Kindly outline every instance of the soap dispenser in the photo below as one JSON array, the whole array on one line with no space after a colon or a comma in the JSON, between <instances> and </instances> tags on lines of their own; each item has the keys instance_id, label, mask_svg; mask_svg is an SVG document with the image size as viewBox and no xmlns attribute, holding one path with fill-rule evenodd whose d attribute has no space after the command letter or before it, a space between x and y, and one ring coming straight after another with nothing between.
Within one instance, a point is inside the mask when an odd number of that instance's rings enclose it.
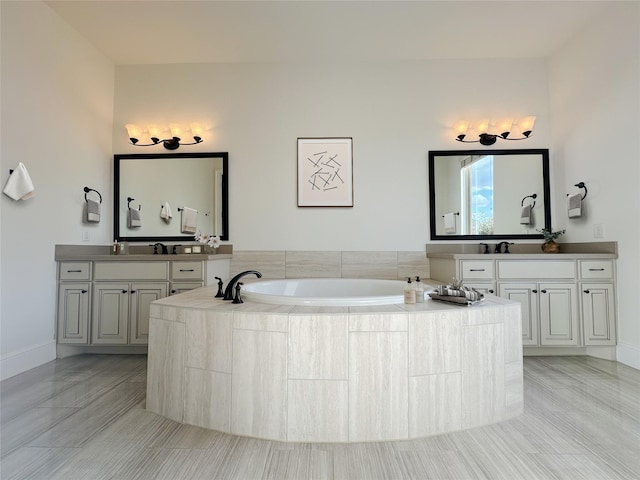
<instances>
[{"instance_id":1,"label":"soap dispenser","mask_svg":"<svg viewBox=\"0 0 640 480\"><path fill-rule=\"evenodd\" d=\"M404 290L404 303L407 304L415 304L416 302L416 291L413 284L412 285L411 278L407 276L407 283Z\"/></svg>"},{"instance_id":2,"label":"soap dispenser","mask_svg":"<svg viewBox=\"0 0 640 480\"><path fill-rule=\"evenodd\" d=\"M415 291L416 299L416 303L424 303L424 283L421 281L419 276L416 276Z\"/></svg>"}]
</instances>

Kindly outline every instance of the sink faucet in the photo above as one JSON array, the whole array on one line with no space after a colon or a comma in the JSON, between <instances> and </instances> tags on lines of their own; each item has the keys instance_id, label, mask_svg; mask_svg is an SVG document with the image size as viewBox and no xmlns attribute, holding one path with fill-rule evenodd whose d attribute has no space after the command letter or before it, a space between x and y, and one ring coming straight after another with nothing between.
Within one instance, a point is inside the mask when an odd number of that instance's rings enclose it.
<instances>
[{"instance_id":1,"label":"sink faucet","mask_svg":"<svg viewBox=\"0 0 640 480\"><path fill-rule=\"evenodd\" d=\"M497 244L496 244L495 248L494 253L507 253L506 254L510 253L509 250L509 245L511 245L511 243L507 241L503 241ZM502 252L502 245L505 245L505 249L504 252Z\"/></svg>"},{"instance_id":2,"label":"sink faucet","mask_svg":"<svg viewBox=\"0 0 640 480\"><path fill-rule=\"evenodd\" d=\"M159 242L152 245L150 245L154 247L154 254L158 254L158 246L162 247L161 248L161 253L166 255L167 253L168 255L168 250L167 246L162 243Z\"/></svg>"},{"instance_id":3,"label":"sink faucet","mask_svg":"<svg viewBox=\"0 0 640 480\"><path fill-rule=\"evenodd\" d=\"M251 274L255 274L257 278L261 278L262 274L255 270L245 271L240 273L235 276L229 281L225 290L223 300L233 300L233 295L235 286L239 279L247 275Z\"/></svg>"}]
</instances>

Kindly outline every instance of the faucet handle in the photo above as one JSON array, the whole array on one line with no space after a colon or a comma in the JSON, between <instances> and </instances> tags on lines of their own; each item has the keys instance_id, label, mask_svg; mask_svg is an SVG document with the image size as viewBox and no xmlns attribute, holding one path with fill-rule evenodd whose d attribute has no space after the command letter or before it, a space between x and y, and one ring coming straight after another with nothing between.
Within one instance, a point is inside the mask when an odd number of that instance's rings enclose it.
<instances>
[{"instance_id":1,"label":"faucet handle","mask_svg":"<svg viewBox=\"0 0 640 480\"><path fill-rule=\"evenodd\" d=\"M213 277L218 280L218 290L215 296L215 298L220 298L224 297L223 286L223 282L221 278L219 277Z\"/></svg>"},{"instance_id":2,"label":"faucet handle","mask_svg":"<svg viewBox=\"0 0 640 480\"><path fill-rule=\"evenodd\" d=\"M241 287L243 284L242 282L238 282L235 287L235 296L232 302L234 304L239 304L244 303L240 296Z\"/></svg>"}]
</instances>

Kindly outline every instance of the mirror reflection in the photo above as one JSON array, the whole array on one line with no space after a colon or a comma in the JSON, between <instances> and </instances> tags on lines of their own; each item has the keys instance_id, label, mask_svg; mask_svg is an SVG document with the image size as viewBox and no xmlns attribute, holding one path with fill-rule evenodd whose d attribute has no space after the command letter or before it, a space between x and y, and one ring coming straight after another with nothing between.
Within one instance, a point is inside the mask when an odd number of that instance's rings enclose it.
<instances>
[{"instance_id":1,"label":"mirror reflection","mask_svg":"<svg viewBox=\"0 0 640 480\"><path fill-rule=\"evenodd\" d=\"M512 239L543 238L537 230L550 227L549 182L549 161L547 149L524 149L520 150L485 150L429 151L430 212L431 240L485 239Z\"/></svg>"},{"instance_id":2,"label":"mirror reflection","mask_svg":"<svg viewBox=\"0 0 640 480\"><path fill-rule=\"evenodd\" d=\"M114 239L120 241L192 241L197 229L207 235L218 235L223 240L228 240L228 154L224 152L218 153L198 153L114 155Z\"/></svg>"}]
</instances>

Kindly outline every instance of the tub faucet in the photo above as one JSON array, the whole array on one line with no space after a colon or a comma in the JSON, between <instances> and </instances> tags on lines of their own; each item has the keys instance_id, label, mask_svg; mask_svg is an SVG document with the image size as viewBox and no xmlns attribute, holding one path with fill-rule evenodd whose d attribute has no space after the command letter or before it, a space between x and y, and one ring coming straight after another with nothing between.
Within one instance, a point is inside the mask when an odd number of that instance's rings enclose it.
<instances>
[{"instance_id":1,"label":"tub faucet","mask_svg":"<svg viewBox=\"0 0 640 480\"><path fill-rule=\"evenodd\" d=\"M236 284L239 280L241 278L247 275L251 274L255 274L257 278L261 278L262 274L255 270L245 271L240 273L235 276L229 281L225 290L223 300L233 300L234 289Z\"/></svg>"}]
</instances>

